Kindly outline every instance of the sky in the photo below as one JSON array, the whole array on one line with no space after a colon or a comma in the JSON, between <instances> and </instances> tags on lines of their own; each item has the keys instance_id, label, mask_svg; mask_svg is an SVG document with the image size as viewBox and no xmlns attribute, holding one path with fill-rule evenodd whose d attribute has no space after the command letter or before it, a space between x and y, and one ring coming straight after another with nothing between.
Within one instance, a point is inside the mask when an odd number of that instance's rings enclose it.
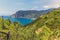
<instances>
[{"instance_id":1,"label":"sky","mask_svg":"<svg viewBox=\"0 0 60 40\"><path fill-rule=\"evenodd\" d=\"M0 0L0 15L11 15L15 13L20 10L44 10L52 8L56 8L60 7L60 0Z\"/></svg>"}]
</instances>

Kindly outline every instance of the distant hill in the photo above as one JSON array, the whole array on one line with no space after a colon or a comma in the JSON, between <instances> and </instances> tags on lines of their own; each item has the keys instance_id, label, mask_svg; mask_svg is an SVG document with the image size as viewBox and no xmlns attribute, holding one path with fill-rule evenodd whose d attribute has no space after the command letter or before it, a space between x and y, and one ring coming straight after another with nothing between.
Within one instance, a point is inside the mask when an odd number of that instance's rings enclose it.
<instances>
[{"instance_id":1,"label":"distant hill","mask_svg":"<svg viewBox=\"0 0 60 40\"><path fill-rule=\"evenodd\" d=\"M20 18L37 18L41 15L46 13L52 10L53 9L49 9L47 10L43 10L39 11L35 10L25 10L27 11L20 10L15 13L16 14L11 15L11 17Z\"/></svg>"}]
</instances>

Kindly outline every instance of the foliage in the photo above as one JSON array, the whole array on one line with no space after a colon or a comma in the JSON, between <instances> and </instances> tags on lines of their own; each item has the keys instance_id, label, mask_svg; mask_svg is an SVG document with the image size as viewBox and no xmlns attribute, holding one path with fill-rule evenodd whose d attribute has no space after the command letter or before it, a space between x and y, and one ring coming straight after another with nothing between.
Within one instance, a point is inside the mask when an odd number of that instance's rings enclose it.
<instances>
[{"instance_id":1,"label":"foliage","mask_svg":"<svg viewBox=\"0 0 60 40\"><path fill-rule=\"evenodd\" d=\"M46 13L48 14L41 15L41 16L31 23L23 27L24 26L22 26L17 22L16 21L13 23L8 19L9 20L4 20L4 25L6 29L2 29L2 22L1 24L2 18L0 18L0 31L7 32L5 33L10 32L9 36L9 40L60 40L60 9L58 8L59 9L55 9L50 12ZM0 37L4 37L5 36L1 36L0 34ZM4 35L4 34L3 33L3 35Z\"/></svg>"}]
</instances>

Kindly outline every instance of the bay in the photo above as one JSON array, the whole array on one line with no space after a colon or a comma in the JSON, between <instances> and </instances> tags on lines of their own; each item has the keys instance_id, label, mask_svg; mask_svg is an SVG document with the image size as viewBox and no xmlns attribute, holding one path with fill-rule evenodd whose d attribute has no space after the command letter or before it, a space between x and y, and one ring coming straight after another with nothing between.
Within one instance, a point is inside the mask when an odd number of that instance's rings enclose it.
<instances>
[{"instance_id":1,"label":"bay","mask_svg":"<svg viewBox=\"0 0 60 40\"><path fill-rule=\"evenodd\" d=\"M34 20L31 18L11 18L8 16L3 16L4 20L8 19L9 18L11 22L17 21L19 23L23 26L28 24L32 22Z\"/></svg>"}]
</instances>

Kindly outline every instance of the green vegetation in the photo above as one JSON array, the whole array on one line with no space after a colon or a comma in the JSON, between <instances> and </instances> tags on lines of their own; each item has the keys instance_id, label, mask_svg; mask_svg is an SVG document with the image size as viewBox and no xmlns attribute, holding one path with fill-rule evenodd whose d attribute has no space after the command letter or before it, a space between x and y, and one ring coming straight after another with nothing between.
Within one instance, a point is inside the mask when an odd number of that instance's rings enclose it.
<instances>
[{"instance_id":1,"label":"green vegetation","mask_svg":"<svg viewBox=\"0 0 60 40\"><path fill-rule=\"evenodd\" d=\"M2 22L3 18L0 18L0 31L7 33L9 32L9 40L60 40L60 8L59 8L52 10L52 11L47 13L47 14L42 15L34 21L31 23L27 25L26 24L23 28L18 22L15 21L13 24L9 19L5 20L4 19L4 23L3 25ZM0 39L4 37L5 37L4 34L1 33L0 35ZM3 27L4 24L4 28Z\"/></svg>"}]
</instances>

